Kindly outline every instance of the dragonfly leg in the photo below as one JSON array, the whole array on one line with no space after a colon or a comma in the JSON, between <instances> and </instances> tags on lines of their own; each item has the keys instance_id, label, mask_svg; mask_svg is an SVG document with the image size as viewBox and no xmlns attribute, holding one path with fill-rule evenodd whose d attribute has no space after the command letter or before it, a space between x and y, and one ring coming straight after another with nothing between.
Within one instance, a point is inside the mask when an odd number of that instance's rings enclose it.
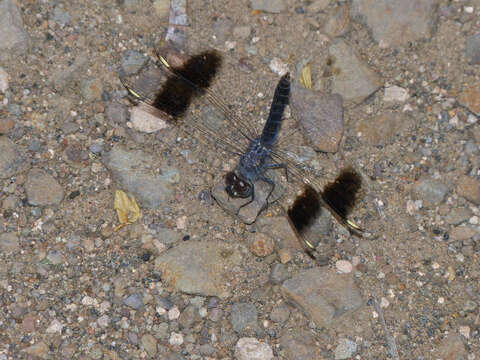
<instances>
[{"instance_id":1,"label":"dragonfly leg","mask_svg":"<svg viewBox=\"0 0 480 360\"><path fill-rule=\"evenodd\" d=\"M250 204L254 201L255 197L255 191L253 181L251 184L251 197L249 201L243 204L239 207L239 211L244 207Z\"/></svg>"},{"instance_id":2,"label":"dragonfly leg","mask_svg":"<svg viewBox=\"0 0 480 360\"><path fill-rule=\"evenodd\" d=\"M263 176L259 179L265 182L271 186L271 188L266 198L266 205L264 206L268 206L268 200L272 194L275 188L275 182L269 178Z\"/></svg>"}]
</instances>

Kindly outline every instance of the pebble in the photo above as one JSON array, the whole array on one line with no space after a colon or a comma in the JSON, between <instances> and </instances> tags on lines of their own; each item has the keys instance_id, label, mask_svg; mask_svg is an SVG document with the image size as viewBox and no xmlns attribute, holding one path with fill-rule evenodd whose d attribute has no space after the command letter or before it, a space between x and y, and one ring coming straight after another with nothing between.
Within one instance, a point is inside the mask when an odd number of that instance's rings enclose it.
<instances>
[{"instance_id":1,"label":"pebble","mask_svg":"<svg viewBox=\"0 0 480 360\"><path fill-rule=\"evenodd\" d=\"M420 180L415 183L413 189L416 195L420 197L423 202L425 206L437 205L441 203L445 198L449 190L448 186L437 180L431 179L426 179L424 180Z\"/></svg>"},{"instance_id":2,"label":"pebble","mask_svg":"<svg viewBox=\"0 0 480 360\"><path fill-rule=\"evenodd\" d=\"M18 148L10 139L5 136L0 136L0 179L7 179L26 169L28 165L26 160L20 152Z\"/></svg>"},{"instance_id":3,"label":"pebble","mask_svg":"<svg viewBox=\"0 0 480 360\"><path fill-rule=\"evenodd\" d=\"M278 250L278 255L280 259L281 264L285 264L291 261L292 259L292 255L290 251L287 249L283 248Z\"/></svg>"},{"instance_id":4,"label":"pebble","mask_svg":"<svg viewBox=\"0 0 480 360\"><path fill-rule=\"evenodd\" d=\"M167 124L166 121L146 111L140 106L136 106L131 109L130 120L134 129L141 132L150 133L156 132L163 129L167 128Z\"/></svg>"},{"instance_id":5,"label":"pebble","mask_svg":"<svg viewBox=\"0 0 480 360\"><path fill-rule=\"evenodd\" d=\"M169 344L174 346L175 345L182 345L184 341L183 336L181 333L178 333L172 332L169 339Z\"/></svg>"},{"instance_id":6,"label":"pebble","mask_svg":"<svg viewBox=\"0 0 480 360\"><path fill-rule=\"evenodd\" d=\"M256 308L253 303L235 303L232 307L230 319L230 322L234 331L238 333L241 333L247 329L256 329L257 325L258 316Z\"/></svg>"},{"instance_id":7,"label":"pebble","mask_svg":"<svg viewBox=\"0 0 480 360\"><path fill-rule=\"evenodd\" d=\"M470 239L475 235L477 234L477 231L469 227L465 226L457 226L451 230L449 234L450 236L450 240L455 241L463 241L469 239Z\"/></svg>"},{"instance_id":8,"label":"pebble","mask_svg":"<svg viewBox=\"0 0 480 360\"><path fill-rule=\"evenodd\" d=\"M356 125L356 130L360 137L366 141L369 145L384 145L394 143L396 135L409 133L414 128L415 124L414 119L406 114L392 111L386 111L376 116L360 119Z\"/></svg>"},{"instance_id":9,"label":"pebble","mask_svg":"<svg viewBox=\"0 0 480 360\"><path fill-rule=\"evenodd\" d=\"M128 111L127 107L123 104L117 101L111 101L113 102L108 102L106 105L105 112L105 116L108 121L113 123L116 124L123 125L127 122L128 116Z\"/></svg>"},{"instance_id":10,"label":"pebble","mask_svg":"<svg viewBox=\"0 0 480 360\"><path fill-rule=\"evenodd\" d=\"M44 206L57 205L61 203L64 196L64 192L62 187L52 175L38 168L33 168L28 172L25 184L25 189L27 196L28 202L30 205L44 207Z\"/></svg>"},{"instance_id":11,"label":"pebble","mask_svg":"<svg viewBox=\"0 0 480 360\"><path fill-rule=\"evenodd\" d=\"M281 291L287 300L294 304L304 312L310 320L314 322L317 327L322 327L329 328L343 316L360 308L363 302L361 295L350 274L339 275L333 270L322 267L302 271L284 282L281 287Z\"/></svg>"},{"instance_id":12,"label":"pebble","mask_svg":"<svg viewBox=\"0 0 480 360\"><path fill-rule=\"evenodd\" d=\"M270 280L275 284L280 284L288 277L288 273L286 269L285 265L276 263L272 267L270 274Z\"/></svg>"},{"instance_id":13,"label":"pebble","mask_svg":"<svg viewBox=\"0 0 480 360\"><path fill-rule=\"evenodd\" d=\"M214 308L209 312L208 317L208 319L213 322L217 322L221 320L223 316L223 310L219 308Z\"/></svg>"},{"instance_id":14,"label":"pebble","mask_svg":"<svg viewBox=\"0 0 480 360\"><path fill-rule=\"evenodd\" d=\"M460 103L466 107L472 112L478 116L480 115L480 81L475 83L466 85L460 94L458 99Z\"/></svg>"},{"instance_id":15,"label":"pebble","mask_svg":"<svg viewBox=\"0 0 480 360\"><path fill-rule=\"evenodd\" d=\"M141 294L136 293L129 296L125 299L124 299L123 303L128 306L136 310L137 310L143 307L144 305Z\"/></svg>"},{"instance_id":16,"label":"pebble","mask_svg":"<svg viewBox=\"0 0 480 360\"><path fill-rule=\"evenodd\" d=\"M217 296L223 298L229 296L232 290L227 280L232 276L232 269L240 264L242 257L238 250L218 240L204 241L188 241L179 243L177 246L164 252L157 257L155 261L155 268L163 273L162 280L166 281L179 291L204 296Z\"/></svg>"},{"instance_id":17,"label":"pebble","mask_svg":"<svg viewBox=\"0 0 480 360\"><path fill-rule=\"evenodd\" d=\"M141 340L141 344L147 353L150 357L154 357L157 353L157 339L150 334L146 334L142 336Z\"/></svg>"},{"instance_id":18,"label":"pebble","mask_svg":"<svg viewBox=\"0 0 480 360\"><path fill-rule=\"evenodd\" d=\"M124 72L128 75L137 73L146 63L149 59L137 51L131 50L126 51L121 60L121 66Z\"/></svg>"},{"instance_id":19,"label":"pebble","mask_svg":"<svg viewBox=\"0 0 480 360\"><path fill-rule=\"evenodd\" d=\"M167 202L173 199L173 191L172 184L179 181L180 176L177 169L171 167L162 169L161 174L152 172L151 169L157 168L155 156L140 150L128 150L121 145L116 145L111 151L103 154L101 160L105 167L111 171L113 177L117 181L128 191L134 195L136 199L141 205L152 209L159 208Z\"/></svg>"},{"instance_id":20,"label":"pebble","mask_svg":"<svg viewBox=\"0 0 480 360\"><path fill-rule=\"evenodd\" d=\"M253 10L257 10L266 12L271 13L279 13L285 10L287 6L287 4L285 0L250 0L250 6Z\"/></svg>"},{"instance_id":21,"label":"pebble","mask_svg":"<svg viewBox=\"0 0 480 360\"><path fill-rule=\"evenodd\" d=\"M376 72L371 69L362 61L358 58L351 47L342 40L338 39L329 46L329 53L333 60L330 71L333 77L332 92L340 94L344 100L360 102L376 91L382 84L381 79Z\"/></svg>"},{"instance_id":22,"label":"pebble","mask_svg":"<svg viewBox=\"0 0 480 360\"><path fill-rule=\"evenodd\" d=\"M39 343L30 346L22 350L24 352L30 355L41 358L45 358L49 351L49 347L43 342L37 342Z\"/></svg>"},{"instance_id":23,"label":"pebble","mask_svg":"<svg viewBox=\"0 0 480 360\"><path fill-rule=\"evenodd\" d=\"M4 118L0 119L0 135L5 134L6 134L11 130L13 129L15 125L15 121L11 118Z\"/></svg>"},{"instance_id":24,"label":"pebble","mask_svg":"<svg viewBox=\"0 0 480 360\"><path fill-rule=\"evenodd\" d=\"M103 84L101 80L97 79L88 79L81 82L81 92L83 97L87 102L91 102L95 100L100 100L103 92Z\"/></svg>"},{"instance_id":25,"label":"pebble","mask_svg":"<svg viewBox=\"0 0 480 360\"><path fill-rule=\"evenodd\" d=\"M395 86L391 86L385 87L384 96L384 101L387 102L404 102L409 98L409 94L407 89L397 86L393 85Z\"/></svg>"},{"instance_id":26,"label":"pebble","mask_svg":"<svg viewBox=\"0 0 480 360\"><path fill-rule=\"evenodd\" d=\"M377 42L386 44L382 46L406 46L410 42L424 38L430 38L432 33L432 26L435 22L436 13L435 8L436 4L436 0L405 0L392 2L389 0L354 0L352 3L352 16L362 15L365 19L367 24L371 30L374 38Z\"/></svg>"},{"instance_id":27,"label":"pebble","mask_svg":"<svg viewBox=\"0 0 480 360\"><path fill-rule=\"evenodd\" d=\"M452 225L458 225L466 221L471 217L472 213L468 208L454 208L446 214L445 219L446 223Z\"/></svg>"},{"instance_id":28,"label":"pebble","mask_svg":"<svg viewBox=\"0 0 480 360\"><path fill-rule=\"evenodd\" d=\"M74 78L80 73L84 73L89 65L88 59L85 54L81 54L77 57L76 57L73 64L60 71L54 71L50 79L54 87L57 91L61 91L65 88L69 86Z\"/></svg>"},{"instance_id":29,"label":"pebble","mask_svg":"<svg viewBox=\"0 0 480 360\"><path fill-rule=\"evenodd\" d=\"M91 144L89 149L90 149L91 152L95 154L100 154L103 150L103 144L101 143L95 142Z\"/></svg>"},{"instance_id":30,"label":"pebble","mask_svg":"<svg viewBox=\"0 0 480 360\"><path fill-rule=\"evenodd\" d=\"M255 233L250 237L249 242L249 248L251 252L255 255L260 257L264 257L269 255L273 252L275 244L273 239L267 235L263 233Z\"/></svg>"},{"instance_id":31,"label":"pebble","mask_svg":"<svg viewBox=\"0 0 480 360\"><path fill-rule=\"evenodd\" d=\"M64 259L62 254L60 251L56 250L53 250L49 251L46 258L54 265L57 265L62 263Z\"/></svg>"},{"instance_id":32,"label":"pebble","mask_svg":"<svg viewBox=\"0 0 480 360\"><path fill-rule=\"evenodd\" d=\"M70 16L68 13L58 6L56 6L53 12L53 20L58 23L62 25L66 25L70 24Z\"/></svg>"},{"instance_id":33,"label":"pebble","mask_svg":"<svg viewBox=\"0 0 480 360\"><path fill-rule=\"evenodd\" d=\"M1 253L11 253L16 252L20 250L20 245L18 236L15 233L11 232L6 232L4 233L0 233L0 249Z\"/></svg>"},{"instance_id":34,"label":"pebble","mask_svg":"<svg viewBox=\"0 0 480 360\"><path fill-rule=\"evenodd\" d=\"M274 307L270 313L270 319L275 322L283 324L284 323L289 319L290 315L290 310L286 304L285 303L281 303L280 305Z\"/></svg>"},{"instance_id":35,"label":"pebble","mask_svg":"<svg viewBox=\"0 0 480 360\"><path fill-rule=\"evenodd\" d=\"M248 338L244 337L239 339L235 347L235 358L238 360L270 360L274 358L272 349L267 343L261 342L255 338Z\"/></svg>"},{"instance_id":36,"label":"pebble","mask_svg":"<svg viewBox=\"0 0 480 360\"><path fill-rule=\"evenodd\" d=\"M480 34L475 34L466 38L465 47L465 54L470 64L476 65L480 64Z\"/></svg>"},{"instance_id":37,"label":"pebble","mask_svg":"<svg viewBox=\"0 0 480 360\"><path fill-rule=\"evenodd\" d=\"M329 12L327 20L323 28L324 33L332 38L335 38L343 35L349 30L350 20L350 10L348 4L342 4L335 7Z\"/></svg>"},{"instance_id":38,"label":"pebble","mask_svg":"<svg viewBox=\"0 0 480 360\"><path fill-rule=\"evenodd\" d=\"M461 175L457 182L457 193L461 196L477 205L480 205L480 181L466 175Z\"/></svg>"},{"instance_id":39,"label":"pebble","mask_svg":"<svg viewBox=\"0 0 480 360\"><path fill-rule=\"evenodd\" d=\"M342 96L335 94L332 95L310 90L300 86L292 85L291 96L291 105L300 123L303 134L313 146L316 151L329 152L337 152L343 134L343 117L344 113Z\"/></svg>"},{"instance_id":40,"label":"pebble","mask_svg":"<svg viewBox=\"0 0 480 360\"><path fill-rule=\"evenodd\" d=\"M346 338L340 338L338 342L338 344L335 350L335 360L337 360L350 359L353 355L355 352L357 348L357 344L354 342Z\"/></svg>"},{"instance_id":41,"label":"pebble","mask_svg":"<svg viewBox=\"0 0 480 360\"><path fill-rule=\"evenodd\" d=\"M97 319L97 323L101 328L105 328L109 326L110 322L110 317L107 315L102 315Z\"/></svg>"},{"instance_id":42,"label":"pebble","mask_svg":"<svg viewBox=\"0 0 480 360\"><path fill-rule=\"evenodd\" d=\"M252 30L250 26L237 26L233 28L233 37L235 38L244 40L249 38L250 35Z\"/></svg>"},{"instance_id":43,"label":"pebble","mask_svg":"<svg viewBox=\"0 0 480 360\"><path fill-rule=\"evenodd\" d=\"M9 78L8 74L5 70L4 68L0 67L0 91L1 93L5 93L7 90L9 86ZM0 133L2 133L2 132L0 129ZM1 129L1 125L0 128Z\"/></svg>"},{"instance_id":44,"label":"pebble","mask_svg":"<svg viewBox=\"0 0 480 360\"><path fill-rule=\"evenodd\" d=\"M9 54L4 50L16 52L26 51L28 46L29 38L28 33L25 31L21 13L15 0L4 0L0 2L0 34L3 34L0 38L0 58Z\"/></svg>"},{"instance_id":45,"label":"pebble","mask_svg":"<svg viewBox=\"0 0 480 360\"><path fill-rule=\"evenodd\" d=\"M349 261L345 260L338 260L335 265L339 273L345 273L343 274L349 273L353 270L353 266Z\"/></svg>"},{"instance_id":46,"label":"pebble","mask_svg":"<svg viewBox=\"0 0 480 360\"><path fill-rule=\"evenodd\" d=\"M447 359L467 359L467 352L464 344L460 336L454 332L450 332L440 343L436 345L436 349L432 355L434 358Z\"/></svg>"},{"instance_id":47,"label":"pebble","mask_svg":"<svg viewBox=\"0 0 480 360\"><path fill-rule=\"evenodd\" d=\"M172 321L178 319L180 315L180 312L177 306L175 306L169 310L168 313L168 319Z\"/></svg>"},{"instance_id":48,"label":"pebble","mask_svg":"<svg viewBox=\"0 0 480 360\"><path fill-rule=\"evenodd\" d=\"M56 319L54 319L46 330L47 333L61 333L61 332L63 328L64 327L62 323Z\"/></svg>"},{"instance_id":49,"label":"pebble","mask_svg":"<svg viewBox=\"0 0 480 360\"><path fill-rule=\"evenodd\" d=\"M270 61L269 65L270 69L275 73L280 76L281 76L285 75L288 71L288 64L287 64L280 59L280 58L275 57Z\"/></svg>"}]
</instances>

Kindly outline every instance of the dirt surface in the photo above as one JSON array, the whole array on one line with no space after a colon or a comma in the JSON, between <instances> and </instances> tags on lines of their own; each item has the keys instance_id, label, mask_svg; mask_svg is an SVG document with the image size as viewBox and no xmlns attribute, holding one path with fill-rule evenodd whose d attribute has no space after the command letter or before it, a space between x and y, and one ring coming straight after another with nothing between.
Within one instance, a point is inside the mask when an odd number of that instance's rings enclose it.
<instances>
[{"instance_id":1,"label":"dirt surface","mask_svg":"<svg viewBox=\"0 0 480 360\"><path fill-rule=\"evenodd\" d=\"M377 40L364 14L355 14L352 2L287 2L279 14L253 10L249 2L188 1L187 39L192 47L212 46L225 52L232 62L245 57L252 68L247 72L227 73L224 98L240 116L258 123L268 109L268 102L279 76L268 68L275 57L295 74L295 66L310 60L314 90L330 92L344 71L355 72L329 53L331 44L343 40L363 65L378 76L379 86L367 96L344 99L343 137L337 153L308 152L308 164L325 184L346 165L352 164L364 177L363 197L351 216L366 230L365 237L354 236L333 220L325 237L335 246L328 265L328 283L322 284L298 276L319 266L303 252L292 231L284 227L284 210L301 188L289 185L285 196L261 214L254 225L246 225L220 208L208 194L220 176L235 166L237 158L186 134L174 126L151 133L137 131L129 119L127 94L118 77L126 72L136 73L126 66L127 51L136 51L141 58L132 68L140 71L167 32L169 4L161 1L88 1L80 2L21 2L18 6L29 41L26 51L4 53L0 66L8 76L8 89L0 94L0 169L6 169L0 176L0 359L42 358L107 359L242 359L243 338L256 337L255 347L265 352L258 359L276 359L392 359L395 341L399 359L476 359L480 357L479 330L480 171L479 166L480 125L477 121L480 69L467 50L468 38L480 32L480 3L472 1L437 1L431 11L431 33L399 45ZM141 203L141 219L114 232L119 220L112 204L116 189L127 190L125 174L116 173L110 159L118 147L129 154L129 175L138 180L137 171L149 172L137 189L145 194L154 179L167 189L157 202ZM185 291L184 267L176 269L167 252L197 241L220 241L227 247L218 254L222 268L214 265L207 250L202 258L212 272L198 277L208 283L211 275L227 279L229 287L216 294L215 283L206 290ZM361 305L325 321L321 307L309 303L316 286L324 286L348 305L349 293L361 296ZM311 295L286 288L282 281L293 278L305 281L298 288L314 287ZM386 102L390 86L396 86L409 94ZM353 280L337 285L331 276L351 276ZM325 27L331 18L340 19L335 28ZM291 145L306 145L298 135Z\"/></svg>"}]
</instances>

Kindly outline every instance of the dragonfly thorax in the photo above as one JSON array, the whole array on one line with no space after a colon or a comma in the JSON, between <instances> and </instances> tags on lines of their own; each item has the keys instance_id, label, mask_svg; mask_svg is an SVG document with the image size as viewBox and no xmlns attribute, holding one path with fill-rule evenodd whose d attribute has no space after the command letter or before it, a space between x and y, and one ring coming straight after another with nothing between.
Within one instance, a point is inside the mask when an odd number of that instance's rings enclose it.
<instances>
[{"instance_id":1,"label":"dragonfly thorax","mask_svg":"<svg viewBox=\"0 0 480 360\"><path fill-rule=\"evenodd\" d=\"M250 182L254 182L263 176L266 170L265 164L270 152L268 148L263 145L259 139L255 139L250 142L248 147L244 153L240 158L238 165L237 163L236 171L239 176L245 180Z\"/></svg>"}]
</instances>

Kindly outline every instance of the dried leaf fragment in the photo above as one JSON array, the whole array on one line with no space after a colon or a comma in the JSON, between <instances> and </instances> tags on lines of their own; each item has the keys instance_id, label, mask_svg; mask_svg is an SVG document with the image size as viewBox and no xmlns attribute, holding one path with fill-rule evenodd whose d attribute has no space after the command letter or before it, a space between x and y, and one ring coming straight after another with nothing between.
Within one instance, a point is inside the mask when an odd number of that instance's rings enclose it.
<instances>
[{"instance_id":1,"label":"dried leaf fragment","mask_svg":"<svg viewBox=\"0 0 480 360\"><path fill-rule=\"evenodd\" d=\"M129 196L121 190L116 190L115 193L114 204L114 208L117 212L117 214L120 224L115 227L114 231L117 231L125 225L133 223L138 220L140 214L140 210L138 204L133 196Z\"/></svg>"},{"instance_id":2,"label":"dried leaf fragment","mask_svg":"<svg viewBox=\"0 0 480 360\"><path fill-rule=\"evenodd\" d=\"M302 69L301 71L299 80L302 85L307 89L311 90L312 88L312 83L311 74L310 65L308 62Z\"/></svg>"}]
</instances>

